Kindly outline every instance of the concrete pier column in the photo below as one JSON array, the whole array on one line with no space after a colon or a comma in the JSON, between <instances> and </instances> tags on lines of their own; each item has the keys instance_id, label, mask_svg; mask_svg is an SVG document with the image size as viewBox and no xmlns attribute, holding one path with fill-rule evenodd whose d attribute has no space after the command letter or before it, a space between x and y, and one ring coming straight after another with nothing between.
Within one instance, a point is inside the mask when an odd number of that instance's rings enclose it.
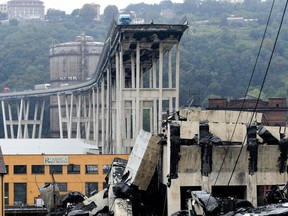
<instances>
[{"instance_id":1,"label":"concrete pier column","mask_svg":"<svg viewBox=\"0 0 288 216\"><path fill-rule=\"evenodd\" d=\"M140 43L138 40L136 50L136 93L135 104L136 102L135 111L136 115L135 122L136 120L136 125L134 133L135 134L134 137L136 137L139 132L140 128L140 62Z\"/></svg>"},{"instance_id":2,"label":"concrete pier column","mask_svg":"<svg viewBox=\"0 0 288 216\"><path fill-rule=\"evenodd\" d=\"M81 130L80 124L81 124L80 120L81 116L81 101L82 95L78 95L77 97L76 110L76 116L77 114L76 119L77 119L76 122L77 120L76 126L77 124L76 131L76 138L79 139L81 138L81 132L80 128Z\"/></svg>"},{"instance_id":3,"label":"concrete pier column","mask_svg":"<svg viewBox=\"0 0 288 216\"><path fill-rule=\"evenodd\" d=\"M38 138L41 138L42 136L42 130L43 126L44 116L45 102L45 98L42 102L41 112L40 117L40 121L38 134Z\"/></svg>"},{"instance_id":4,"label":"concrete pier column","mask_svg":"<svg viewBox=\"0 0 288 216\"><path fill-rule=\"evenodd\" d=\"M175 74L176 78L175 76L176 93L175 106L175 110L179 110L179 91L180 87L179 89L180 83L180 56L179 41L176 44L176 70Z\"/></svg>"},{"instance_id":5,"label":"concrete pier column","mask_svg":"<svg viewBox=\"0 0 288 216\"><path fill-rule=\"evenodd\" d=\"M17 110L18 123L17 127L18 125L17 130L17 139L22 138L22 125L21 127L22 123L23 108L24 104L24 99L21 99L20 104L20 106L18 103Z\"/></svg>"},{"instance_id":6,"label":"concrete pier column","mask_svg":"<svg viewBox=\"0 0 288 216\"><path fill-rule=\"evenodd\" d=\"M112 152L112 145L113 147L112 138L112 89L111 72L110 68L108 69L107 70L107 79L106 83L107 89L107 93L106 100L107 98L106 105L107 103L106 107L107 111L106 118L106 136L107 142L109 146L109 152Z\"/></svg>"},{"instance_id":7,"label":"concrete pier column","mask_svg":"<svg viewBox=\"0 0 288 216\"><path fill-rule=\"evenodd\" d=\"M100 114L100 93L99 84L96 89L96 120L95 125L96 135L95 139L96 137L96 143L98 146L102 145L99 140L99 130L100 124L99 126L100 122L99 124Z\"/></svg>"},{"instance_id":8,"label":"concrete pier column","mask_svg":"<svg viewBox=\"0 0 288 216\"><path fill-rule=\"evenodd\" d=\"M248 181L247 188L247 200L249 200L251 202L253 206L257 206L257 181L258 183L257 179L257 175L256 174L252 175L248 174L250 175L246 175L248 176L247 183Z\"/></svg>"},{"instance_id":9,"label":"concrete pier column","mask_svg":"<svg viewBox=\"0 0 288 216\"><path fill-rule=\"evenodd\" d=\"M135 88L135 57L134 53L131 53L131 87L134 88Z\"/></svg>"},{"instance_id":10,"label":"concrete pier column","mask_svg":"<svg viewBox=\"0 0 288 216\"><path fill-rule=\"evenodd\" d=\"M117 51L115 55L116 69L116 81L115 79L116 89L115 97L116 105L116 138L115 153L119 153L120 152L121 144L121 117L119 111L119 103L120 103L119 99L121 94L120 93L120 62L119 57L120 53L118 52Z\"/></svg>"},{"instance_id":11,"label":"concrete pier column","mask_svg":"<svg viewBox=\"0 0 288 216\"><path fill-rule=\"evenodd\" d=\"M28 129L29 112L30 108L30 99L27 100L23 102L25 102L24 105L23 109L24 117L24 127L23 138L25 139L29 138Z\"/></svg>"},{"instance_id":12,"label":"concrete pier column","mask_svg":"<svg viewBox=\"0 0 288 216\"><path fill-rule=\"evenodd\" d=\"M113 141L111 148L111 153L116 153L117 137L117 92L116 83L116 79L114 78L115 79L111 79L111 89L112 87L111 94L111 105L112 109L111 120L111 131L112 143Z\"/></svg>"},{"instance_id":13,"label":"concrete pier column","mask_svg":"<svg viewBox=\"0 0 288 216\"><path fill-rule=\"evenodd\" d=\"M7 126L6 119L5 104L4 101L1 101L2 109L3 124L4 129L4 133L5 139L9 139L8 138Z\"/></svg>"},{"instance_id":14,"label":"concrete pier column","mask_svg":"<svg viewBox=\"0 0 288 216\"><path fill-rule=\"evenodd\" d=\"M160 133L161 124L162 120L162 116L163 102L163 42L161 41L159 45L159 100L158 117L158 123L159 125L158 129L158 133Z\"/></svg>"},{"instance_id":15,"label":"concrete pier column","mask_svg":"<svg viewBox=\"0 0 288 216\"><path fill-rule=\"evenodd\" d=\"M35 138L36 126L37 117L39 106L39 101L37 101L34 108L34 114L33 121L32 134L31 138L33 139ZM40 131L40 128L39 129Z\"/></svg>"},{"instance_id":16,"label":"concrete pier column","mask_svg":"<svg viewBox=\"0 0 288 216\"><path fill-rule=\"evenodd\" d=\"M156 61L155 54L153 54L152 59L152 77L153 81L152 84L153 82L152 88L155 88L153 89L157 88L157 74Z\"/></svg>"},{"instance_id":17,"label":"concrete pier column","mask_svg":"<svg viewBox=\"0 0 288 216\"><path fill-rule=\"evenodd\" d=\"M8 104L8 108L9 120L10 128L11 138L14 139L15 138L14 131L14 126L13 128L14 122L13 121L12 114L11 105L9 101Z\"/></svg>"},{"instance_id":18,"label":"concrete pier column","mask_svg":"<svg viewBox=\"0 0 288 216\"><path fill-rule=\"evenodd\" d=\"M173 88L172 73L172 54L170 50L168 53L168 88L171 88L169 89ZM169 111L170 113L174 111L173 108L173 99L171 96L169 99Z\"/></svg>"},{"instance_id":19,"label":"concrete pier column","mask_svg":"<svg viewBox=\"0 0 288 216\"><path fill-rule=\"evenodd\" d=\"M120 130L120 145L119 153L126 153L126 149L123 144L124 138L125 135L127 130L125 122L125 101L123 98L123 92L125 88L125 69L123 60L123 56L124 52L122 44L120 45L119 56L119 67L120 71L119 76L120 76L119 85L119 99L118 97L119 103L119 113L120 119L119 124L121 125Z\"/></svg>"},{"instance_id":20,"label":"concrete pier column","mask_svg":"<svg viewBox=\"0 0 288 216\"><path fill-rule=\"evenodd\" d=\"M63 129L62 120L61 103L61 99L59 94L57 95L58 105L58 109L59 123L59 128L60 138L63 139Z\"/></svg>"},{"instance_id":21,"label":"concrete pier column","mask_svg":"<svg viewBox=\"0 0 288 216\"><path fill-rule=\"evenodd\" d=\"M93 140L96 141L96 145L98 145L97 141L96 140L97 136L96 131L96 99L95 88L93 88L92 91L92 109L93 125Z\"/></svg>"},{"instance_id":22,"label":"concrete pier column","mask_svg":"<svg viewBox=\"0 0 288 216\"><path fill-rule=\"evenodd\" d=\"M102 76L101 85L101 134L102 151L104 154L107 153L105 138L105 81L103 77Z\"/></svg>"}]
</instances>

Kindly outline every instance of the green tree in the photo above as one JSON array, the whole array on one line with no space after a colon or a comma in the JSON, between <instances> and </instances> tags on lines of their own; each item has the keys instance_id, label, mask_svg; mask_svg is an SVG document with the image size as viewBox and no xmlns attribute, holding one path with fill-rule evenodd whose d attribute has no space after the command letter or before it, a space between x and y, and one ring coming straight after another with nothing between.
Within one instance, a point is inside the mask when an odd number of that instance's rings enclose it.
<instances>
[{"instance_id":1,"label":"green tree","mask_svg":"<svg viewBox=\"0 0 288 216\"><path fill-rule=\"evenodd\" d=\"M9 21L9 25L14 26L18 26L19 25L19 21L16 19L10 19Z\"/></svg>"},{"instance_id":2,"label":"green tree","mask_svg":"<svg viewBox=\"0 0 288 216\"><path fill-rule=\"evenodd\" d=\"M0 11L0 20L6 20L8 16L7 13L1 13Z\"/></svg>"},{"instance_id":3,"label":"green tree","mask_svg":"<svg viewBox=\"0 0 288 216\"><path fill-rule=\"evenodd\" d=\"M78 17L79 15L80 9L74 9L71 14L72 17Z\"/></svg>"},{"instance_id":4,"label":"green tree","mask_svg":"<svg viewBox=\"0 0 288 216\"><path fill-rule=\"evenodd\" d=\"M111 23L112 20L117 18L118 16L119 11L118 10L117 6L113 5L108 5L104 10L103 19L104 17L104 22L109 23Z\"/></svg>"},{"instance_id":5,"label":"green tree","mask_svg":"<svg viewBox=\"0 0 288 216\"><path fill-rule=\"evenodd\" d=\"M66 18L66 14L65 11L58 10L52 9L48 9L45 17L47 19L45 20L54 21L61 21L65 19Z\"/></svg>"},{"instance_id":6,"label":"green tree","mask_svg":"<svg viewBox=\"0 0 288 216\"><path fill-rule=\"evenodd\" d=\"M82 21L88 24L92 23L94 20L96 16L97 15L95 10L94 10L93 6L90 5L90 4L86 4L80 9L79 14L79 16Z\"/></svg>"}]
</instances>

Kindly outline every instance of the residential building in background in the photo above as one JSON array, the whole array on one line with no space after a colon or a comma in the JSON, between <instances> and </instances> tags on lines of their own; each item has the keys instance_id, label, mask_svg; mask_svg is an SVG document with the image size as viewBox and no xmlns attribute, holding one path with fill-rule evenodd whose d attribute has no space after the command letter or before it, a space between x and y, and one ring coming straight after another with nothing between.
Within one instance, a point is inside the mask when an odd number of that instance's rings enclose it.
<instances>
[{"instance_id":1,"label":"residential building in background","mask_svg":"<svg viewBox=\"0 0 288 216\"><path fill-rule=\"evenodd\" d=\"M0 4L0 13L7 13L7 4Z\"/></svg>"},{"instance_id":2,"label":"residential building in background","mask_svg":"<svg viewBox=\"0 0 288 216\"><path fill-rule=\"evenodd\" d=\"M287 111L286 98L269 98L267 102L261 99L258 102L256 97L246 96L245 98L241 98L232 100L228 100L224 98L209 99L208 110L233 110L254 111L258 112L263 113L263 118L262 122L266 125L275 126L275 125L286 126L286 117ZM255 107L257 103L257 109Z\"/></svg>"},{"instance_id":3,"label":"residential building in background","mask_svg":"<svg viewBox=\"0 0 288 216\"><path fill-rule=\"evenodd\" d=\"M99 4L91 3L92 4L88 4L92 6L96 13L96 18L95 16L94 20L99 21L100 21L100 5Z\"/></svg>"},{"instance_id":4,"label":"residential building in background","mask_svg":"<svg viewBox=\"0 0 288 216\"><path fill-rule=\"evenodd\" d=\"M31 20L44 20L45 14L45 9L44 4L42 1L36 0L12 0L7 2L8 19L10 20L12 19L16 19L20 21Z\"/></svg>"}]
</instances>

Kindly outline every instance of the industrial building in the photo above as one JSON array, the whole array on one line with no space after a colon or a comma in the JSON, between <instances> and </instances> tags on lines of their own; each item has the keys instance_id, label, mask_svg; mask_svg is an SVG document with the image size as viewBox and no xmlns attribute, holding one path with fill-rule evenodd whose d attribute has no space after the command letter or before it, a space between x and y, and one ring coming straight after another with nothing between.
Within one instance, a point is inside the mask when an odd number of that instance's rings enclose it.
<instances>
[{"instance_id":1,"label":"industrial building","mask_svg":"<svg viewBox=\"0 0 288 216\"><path fill-rule=\"evenodd\" d=\"M68 84L70 85L85 81L93 76L95 72L103 47L104 43L94 41L93 37L83 34L76 37L75 41L71 42L56 44L52 44L50 48L50 82L53 87L59 87Z\"/></svg>"},{"instance_id":2,"label":"industrial building","mask_svg":"<svg viewBox=\"0 0 288 216\"><path fill-rule=\"evenodd\" d=\"M104 44L101 42L96 42L93 37L83 34L76 37L76 41L50 45L50 83L52 88L59 87L63 87L68 86L87 81L93 77L101 55ZM50 99L50 131L52 137L59 137L59 115L57 102L57 97L52 96ZM63 115L65 116L67 112L66 107L63 111Z\"/></svg>"},{"instance_id":3,"label":"industrial building","mask_svg":"<svg viewBox=\"0 0 288 216\"><path fill-rule=\"evenodd\" d=\"M51 183L53 177L57 184L62 195L72 191L78 191L88 196L103 189L105 185L105 178L112 162L115 157L127 159L129 155L103 155L97 154L97 147L92 144L86 143L82 140L66 140L48 139L40 144L37 140L25 139L16 142L5 140L0 144L3 150L3 156L6 167L7 173L4 177L5 193L5 203L7 208L13 206L30 206L43 207L43 203L38 189L48 183Z\"/></svg>"},{"instance_id":4,"label":"industrial building","mask_svg":"<svg viewBox=\"0 0 288 216\"><path fill-rule=\"evenodd\" d=\"M225 98L219 98L209 99L208 110L232 110L255 111L263 113L263 121L268 125L273 126L275 125L286 126L286 115L287 113L286 98L269 98L267 101L250 96L246 96L245 98L233 99L229 100Z\"/></svg>"}]
</instances>

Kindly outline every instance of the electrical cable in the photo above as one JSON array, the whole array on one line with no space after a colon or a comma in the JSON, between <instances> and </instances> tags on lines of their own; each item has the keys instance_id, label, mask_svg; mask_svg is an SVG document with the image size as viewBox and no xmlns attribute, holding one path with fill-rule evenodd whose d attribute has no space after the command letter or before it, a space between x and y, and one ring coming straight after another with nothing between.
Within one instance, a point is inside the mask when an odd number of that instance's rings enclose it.
<instances>
[{"instance_id":1,"label":"electrical cable","mask_svg":"<svg viewBox=\"0 0 288 216\"><path fill-rule=\"evenodd\" d=\"M286 0L285 6L283 12L280 24L278 30L273 47L269 60L265 73L263 80L258 97L256 103L255 107L254 108L253 113L250 120L250 125L252 121L253 120L253 116L255 115L259 102L261 94L263 90L264 86L268 73L269 70L271 65L272 60L275 50L282 27L284 19L285 16L288 3L288 0ZM229 179L228 184L229 185L231 181L233 174L234 173L240 157L242 150L244 145L242 143L241 149L236 160L236 162L233 168L233 170ZM273 2L273 6L275 1L275 0ZM247 134L246 135L247 137Z\"/></svg>"},{"instance_id":2,"label":"electrical cable","mask_svg":"<svg viewBox=\"0 0 288 216\"><path fill-rule=\"evenodd\" d=\"M276 0L273 0L266 25L262 38L261 42L256 58L250 78L245 94L245 96L242 102L239 114L238 115L235 125L235 126L231 135L230 140L231 141L236 131L236 128L240 118L242 112L244 108L244 105L246 101L246 97L247 95L252 82L253 77L255 73L256 68L260 55L264 42L265 37L266 35L270 20L271 20L271 15L274 7L275 1ZM214 184L215 186L218 180L225 161L226 156L227 158L228 150L230 149L229 145L226 149L221 165L215 180ZM233 175L234 172L240 156L244 145L243 146L243 142L240 151L236 160L236 164L234 166L232 174ZM229 185L231 180L231 176L228 182L228 187ZM246 138L245 136L245 138L244 141Z\"/></svg>"}]
</instances>

